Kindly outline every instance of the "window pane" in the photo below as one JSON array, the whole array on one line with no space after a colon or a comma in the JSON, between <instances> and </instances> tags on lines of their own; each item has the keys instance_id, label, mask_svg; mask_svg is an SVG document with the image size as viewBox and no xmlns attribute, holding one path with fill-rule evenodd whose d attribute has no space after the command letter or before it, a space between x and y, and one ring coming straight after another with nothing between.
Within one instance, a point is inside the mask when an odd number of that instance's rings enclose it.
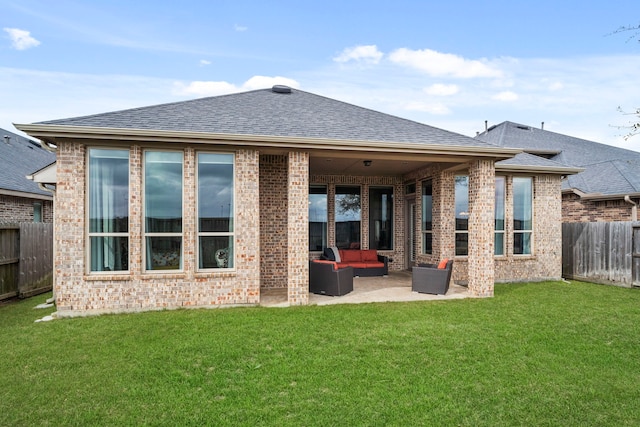
<instances>
[{"instance_id":1,"label":"window pane","mask_svg":"<svg viewBox=\"0 0 640 427\"><path fill-rule=\"evenodd\" d=\"M531 232L519 232L514 234L514 254L519 255L527 255L531 254Z\"/></svg>"},{"instance_id":2,"label":"window pane","mask_svg":"<svg viewBox=\"0 0 640 427\"><path fill-rule=\"evenodd\" d=\"M529 177L513 177L514 207L514 230L532 230L532 179Z\"/></svg>"},{"instance_id":3,"label":"window pane","mask_svg":"<svg viewBox=\"0 0 640 427\"><path fill-rule=\"evenodd\" d=\"M425 231L433 229L432 219L433 215L432 196L432 180L427 181L423 182L422 187L422 230Z\"/></svg>"},{"instance_id":4,"label":"window pane","mask_svg":"<svg viewBox=\"0 0 640 427\"><path fill-rule=\"evenodd\" d=\"M146 237L146 270L170 270L182 268L182 237L176 236L168 237Z\"/></svg>"},{"instance_id":5,"label":"window pane","mask_svg":"<svg viewBox=\"0 0 640 427\"><path fill-rule=\"evenodd\" d=\"M455 255L464 256L468 255L468 233L455 233Z\"/></svg>"},{"instance_id":6,"label":"window pane","mask_svg":"<svg viewBox=\"0 0 640 427\"><path fill-rule=\"evenodd\" d=\"M322 251L327 245L327 226L328 222L327 193L327 186L311 186L309 190L309 251Z\"/></svg>"},{"instance_id":7,"label":"window pane","mask_svg":"<svg viewBox=\"0 0 640 427\"><path fill-rule=\"evenodd\" d=\"M112 271L124 271L128 270L128 237L114 237L98 236L90 238L90 257L91 271L97 272Z\"/></svg>"},{"instance_id":8,"label":"window pane","mask_svg":"<svg viewBox=\"0 0 640 427\"><path fill-rule=\"evenodd\" d=\"M495 180L495 230L504 230L505 224L504 222L505 218L505 177L496 177Z\"/></svg>"},{"instance_id":9,"label":"window pane","mask_svg":"<svg viewBox=\"0 0 640 427\"><path fill-rule=\"evenodd\" d=\"M225 268L233 268L234 255L233 250L233 236L200 236L199 261L199 269Z\"/></svg>"},{"instance_id":10,"label":"window pane","mask_svg":"<svg viewBox=\"0 0 640 427\"><path fill-rule=\"evenodd\" d=\"M360 249L360 244L361 198L360 187L337 186L335 198L336 244L338 248L345 248Z\"/></svg>"},{"instance_id":11,"label":"window pane","mask_svg":"<svg viewBox=\"0 0 640 427\"><path fill-rule=\"evenodd\" d=\"M426 254L432 254L433 252L433 237L432 233L424 233L423 236L423 253Z\"/></svg>"},{"instance_id":12,"label":"window pane","mask_svg":"<svg viewBox=\"0 0 640 427\"><path fill-rule=\"evenodd\" d=\"M500 233L495 233L494 246L494 254L497 255L504 255L504 233L502 232L498 232Z\"/></svg>"},{"instance_id":13,"label":"window pane","mask_svg":"<svg viewBox=\"0 0 640 427\"><path fill-rule=\"evenodd\" d=\"M33 221L37 223L42 222L42 204L37 202L33 204Z\"/></svg>"},{"instance_id":14,"label":"window pane","mask_svg":"<svg viewBox=\"0 0 640 427\"><path fill-rule=\"evenodd\" d=\"M198 153L198 206L199 232L233 232L234 207L233 203L234 191L234 154L224 154Z\"/></svg>"},{"instance_id":15,"label":"window pane","mask_svg":"<svg viewBox=\"0 0 640 427\"><path fill-rule=\"evenodd\" d=\"M145 220L147 233L164 232L182 232L182 226L182 152L145 152Z\"/></svg>"},{"instance_id":16,"label":"window pane","mask_svg":"<svg viewBox=\"0 0 640 427\"><path fill-rule=\"evenodd\" d=\"M386 188L370 188L369 193L369 245L370 249L388 250L393 248L392 244L393 236L393 187Z\"/></svg>"},{"instance_id":17,"label":"window pane","mask_svg":"<svg viewBox=\"0 0 640 427\"><path fill-rule=\"evenodd\" d=\"M129 188L129 152L125 150L89 149L89 231L93 233L105 233L128 232Z\"/></svg>"},{"instance_id":18,"label":"window pane","mask_svg":"<svg viewBox=\"0 0 640 427\"><path fill-rule=\"evenodd\" d=\"M456 230L468 230L469 207L468 192L468 176L455 176L455 206Z\"/></svg>"}]
</instances>

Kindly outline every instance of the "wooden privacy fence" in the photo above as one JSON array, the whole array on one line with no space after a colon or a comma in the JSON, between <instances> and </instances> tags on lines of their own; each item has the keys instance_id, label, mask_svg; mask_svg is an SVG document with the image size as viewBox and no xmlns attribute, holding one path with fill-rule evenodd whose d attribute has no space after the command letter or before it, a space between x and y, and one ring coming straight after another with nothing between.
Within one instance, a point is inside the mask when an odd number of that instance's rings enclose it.
<instances>
[{"instance_id":1,"label":"wooden privacy fence","mask_svg":"<svg viewBox=\"0 0 640 427\"><path fill-rule=\"evenodd\" d=\"M28 223L12 224L0 223L0 300L17 296L21 298L52 290L53 244L53 225L49 223Z\"/></svg>"},{"instance_id":2,"label":"wooden privacy fence","mask_svg":"<svg viewBox=\"0 0 640 427\"><path fill-rule=\"evenodd\" d=\"M563 277L571 279L630 287L635 286L640 286L640 222L597 222L593 223L562 223L562 263Z\"/></svg>"}]
</instances>

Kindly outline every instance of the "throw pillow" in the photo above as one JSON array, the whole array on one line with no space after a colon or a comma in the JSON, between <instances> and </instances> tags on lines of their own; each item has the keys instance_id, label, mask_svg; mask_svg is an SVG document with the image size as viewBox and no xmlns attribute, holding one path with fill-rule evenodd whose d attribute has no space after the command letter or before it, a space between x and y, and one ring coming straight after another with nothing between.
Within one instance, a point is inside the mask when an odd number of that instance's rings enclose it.
<instances>
[{"instance_id":1,"label":"throw pillow","mask_svg":"<svg viewBox=\"0 0 640 427\"><path fill-rule=\"evenodd\" d=\"M445 269L448 262L448 259L444 258L446 259L441 260L437 267L439 269Z\"/></svg>"}]
</instances>

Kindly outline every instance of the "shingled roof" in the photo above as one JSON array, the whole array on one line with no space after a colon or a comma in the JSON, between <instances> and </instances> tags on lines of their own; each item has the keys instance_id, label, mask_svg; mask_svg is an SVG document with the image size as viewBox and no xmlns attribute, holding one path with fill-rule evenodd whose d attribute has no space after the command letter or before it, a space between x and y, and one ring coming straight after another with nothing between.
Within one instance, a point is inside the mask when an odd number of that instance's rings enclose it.
<instances>
[{"instance_id":1,"label":"shingled roof","mask_svg":"<svg viewBox=\"0 0 640 427\"><path fill-rule=\"evenodd\" d=\"M640 156L638 152L578 138L516 123L506 121L490 128L476 137L477 140L503 147L521 148L527 153L536 155L543 160L551 160L559 163L584 169L581 173L567 177L563 182L563 190L576 190L587 195L596 196L617 196L640 193Z\"/></svg>"},{"instance_id":2,"label":"shingled roof","mask_svg":"<svg viewBox=\"0 0 640 427\"><path fill-rule=\"evenodd\" d=\"M55 161L55 154L46 150L37 142L0 128L0 178L0 179L0 193L10 194L21 193L25 193L37 195L51 196L51 193L43 190L34 182L25 177Z\"/></svg>"},{"instance_id":3,"label":"shingled roof","mask_svg":"<svg viewBox=\"0 0 640 427\"><path fill-rule=\"evenodd\" d=\"M273 87L276 89L264 89L226 95L105 113L95 115L42 122L37 124L99 128L135 129L222 134L332 139L336 140L392 142L474 147L491 147L491 145L469 137L423 124L296 89Z\"/></svg>"}]
</instances>

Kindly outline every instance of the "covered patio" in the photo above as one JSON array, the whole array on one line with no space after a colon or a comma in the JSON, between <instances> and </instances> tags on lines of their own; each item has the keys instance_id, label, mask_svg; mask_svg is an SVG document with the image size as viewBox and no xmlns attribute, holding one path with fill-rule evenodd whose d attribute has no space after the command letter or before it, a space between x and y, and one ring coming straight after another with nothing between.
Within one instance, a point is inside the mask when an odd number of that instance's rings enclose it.
<instances>
[{"instance_id":1,"label":"covered patio","mask_svg":"<svg viewBox=\"0 0 640 427\"><path fill-rule=\"evenodd\" d=\"M411 271L393 271L388 276L370 277L354 277L354 290L345 296L328 296L309 293L309 305L353 304L377 302L398 302L444 300L471 298L475 297L465 287L451 283L448 292L444 295L436 295L412 292L411 287ZM288 301L286 288L277 288L273 289L261 289L260 306L267 307L287 307L291 305Z\"/></svg>"}]
</instances>

